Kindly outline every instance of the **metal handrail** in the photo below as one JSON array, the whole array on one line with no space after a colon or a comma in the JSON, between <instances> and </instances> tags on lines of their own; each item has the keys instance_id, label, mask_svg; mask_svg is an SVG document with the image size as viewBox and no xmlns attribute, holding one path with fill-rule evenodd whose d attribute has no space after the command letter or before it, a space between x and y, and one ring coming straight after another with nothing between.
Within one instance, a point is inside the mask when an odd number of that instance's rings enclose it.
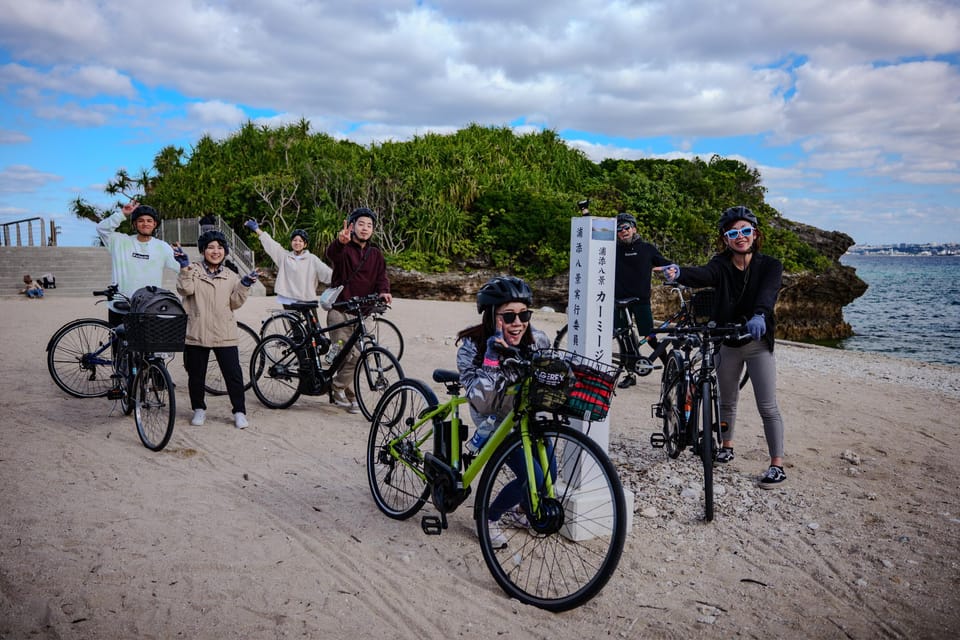
<instances>
[{"instance_id":1,"label":"metal handrail","mask_svg":"<svg viewBox=\"0 0 960 640\"><path fill-rule=\"evenodd\" d=\"M182 246L196 246L198 238L201 232L198 218L164 219L157 233L157 237L169 243L179 242ZM223 233L230 247L230 259L239 264L242 274L251 271L255 268L255 254L245 243L220 217L216 215L213 227Z\"/></svg>"},{"instance_id":2,"label":"metal handrail","mask_svg":"<svg viewBox=\"0 0 960 640\"><path fill-rule=\"evenodd\" d=\"M24 246L22 235L22 225L26 225L26 246L46 246L47 244L45 226L43 218L39 217L32 217L0 224L0 243L3 246ZM35 245L34 240L34 225L35 221L39 230L39 244ZM11 230L14 230L15 244L11 244Z\"/></svg>"}]
</instances>

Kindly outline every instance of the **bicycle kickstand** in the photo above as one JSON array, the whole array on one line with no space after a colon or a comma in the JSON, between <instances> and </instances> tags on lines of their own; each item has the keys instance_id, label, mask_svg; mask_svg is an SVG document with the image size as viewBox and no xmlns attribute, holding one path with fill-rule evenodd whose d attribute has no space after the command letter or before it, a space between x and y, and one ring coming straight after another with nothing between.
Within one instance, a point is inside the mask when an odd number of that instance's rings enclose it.
<instances>
[{"instance_id":1,"label":"bicycle kickstand","mask_svg":"<svg viewBox=\"0 0 960 640\"><path fill-rule=\"evenodd\" d=\"M435 516L427 515L422 517L421 522L421 526L424 533L428 535L440 535L444 529L448 528L447 518L445 513L441 512L439 516Z\"/></svg>"}]
</instances>

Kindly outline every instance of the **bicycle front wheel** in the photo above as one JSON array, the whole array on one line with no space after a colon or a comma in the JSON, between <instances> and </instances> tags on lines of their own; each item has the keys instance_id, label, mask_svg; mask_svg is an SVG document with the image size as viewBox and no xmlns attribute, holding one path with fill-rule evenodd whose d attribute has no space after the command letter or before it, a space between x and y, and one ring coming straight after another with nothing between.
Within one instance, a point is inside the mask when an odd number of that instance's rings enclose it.
<instances>
[{"instance_id":1,"label":"bicycle front wheel","mask_svg":"<svg viewBox=\"0 0 960 640\"><path fill-rule=\"evenodd\" d=\"M714 488L713 477L714 455L714 434L713 427L715 399L709 382L703 382L701 389L700 455L703 463L704 477L704 487L705 521L712 521L714 516Z\"/></svg>"},{"instance_id":2,"label":"bicycle front wheel","mask_svg":"<svg viewBox=\"0 0 960 640\"><path fill-rule=\"evenodd\" d=\"M419 511L428 499L430 490L426 480L422 447L432 443L430 432L433 426L430 421L416 427L421 414L437 404L436 394L420 380L404 379L393 384L383 395L372 418L367 447L367 476L374 501L382 512L392 518L402 520L410 517Z\"/></svg>"},{"instance_id":3,"label":"bicycle front wheel","mask_svg":"<svg viewBox=\"0 0 960 640\"><path fill-rule=\"evenodd\" d=\"M279 335L271 335L261 341L254 351L250 363L250 377L255 395L266 407L274 409L287 409L299 398L300 369L299 360L295 343L285 336Z\"/></svg>"},{"instance_id":4,"label":"bicycle front wheel","mask_svg":"<svg viewBox=\"0 0 960 640\"><path fill-rule=\"evenodd\" d=\"M614 466L599 445L579 431L555 421L543 421L531 427L539 509L534 513L529 504L527 468L519 433L514 433L496 450L483 472L475 504L475 514L483 557L495 580L507 594L523 602L551 611L564 611L581 605L599 593L615 571L622 553L626 531L627 515L622 486Z\"/></svg>"},{"instance_id":5,"label":"bicycle front wheel","mask_svg":"<svg viewBox=\"0 0 960 640\"><path fill-rule=\"evenodd\" d=\"M670 458L676 459L684 448L684 436L686 428L686 405L687 385L684 373L684 357L679 351L672 351L664 368L661 383L660 413L662 420L662 428L666 452Z\"/></svg>"},{"instance_id":6,"label":"bicycle front wheel","mask_svg":"<svg viewBox=\"0 0 960 640\"><path fill-rule=\"evenodd\" d=\"M403 337L398 327L392 322L380 316L375 316L372 329L372 333L377 345L388 350L395 356L397 360L401 359L404 352L404 342Z\"/></svg>"},{"instance_id":7,"label":"bicycle front wheel","mask_svg":"<svg viewBox=\"0 0 960 640\"><path fill-rule=\"evenodd\" d=\"M138 371L133 384L133 391L134 418L138 434L144 446L153 451L160 451L167 445L173 433L176 411L174 386L166 366L160 361L142 362L143 367Z\"/></svg>"},{"instance_id":8,"label":"bicycle front wheel","mask_svg":"<svg viewBox=\"0 0 960 640\"><path fill-rule=\"evenodd\" d=\"M47 346L47 364L50 375L57 386L70 395L79 398L105 397L112 387L113 362L112 343L115 334L110 324L104 320L88 318L73 321L60 328L52 337Z\"/></svg>"},{"instance_id":9,"label":"bicycle front wheel","mask_svg":"<svg viewBox=\"0 0 960 640\"><path fill-rule=\"evenodd\" d=\"M384 393L391 384L403 378L403 372L398 360L393 354L382 347L377 346L364 349L361 354L354 373L354 388L357 402L365 418L370 420L378 402Z\"/></svg>"},{"instance_id":10,"label":"bicycle front wheel","mask_svg":"<svg viewBox=\"0 0 960 640\"><path fill-rule=\"evenodd\" d=\"M249 374L250 370L249 364L253 353L259 343L259 337L255 331L247 325L238 321L237 325L238 331L238 344L239 360L244 381L244 391L249 390L252 384ZM219 365L215 362L208 362L207 372L204 384L206 392L212 395L224 395L228 392Z\"/></svg>"}]
</instances>

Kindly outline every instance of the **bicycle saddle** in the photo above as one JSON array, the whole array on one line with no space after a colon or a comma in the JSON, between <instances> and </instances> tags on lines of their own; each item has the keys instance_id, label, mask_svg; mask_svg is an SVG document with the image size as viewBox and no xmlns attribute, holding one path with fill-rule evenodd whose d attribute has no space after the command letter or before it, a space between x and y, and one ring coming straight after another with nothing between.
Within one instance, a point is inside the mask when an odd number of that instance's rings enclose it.
<instances>
[{"instance_id":1,"label":"bicycle saddle","mask_svg":"<svg viewBox=\"0 0 960 640\"><path fill-rule=\"evenodd\" d=\"M459 372L451 370L439 369L435 369L433 372L433 381L439 383L443 384L455 382L459 382L460 376Z\"/></svg>"},{"instance_id":2,"label":"bicycle saddle","mask_svg":"<svg viewBox=\"0 0 960 640\"><path fill-rule=\"evenodd\" d=\"M297 311L304 312L310 310L317 309L319 305L319 301L309 301L307 302L300 302L292 303L284 305L285 308Z\"/></svg>"}]
</instances>

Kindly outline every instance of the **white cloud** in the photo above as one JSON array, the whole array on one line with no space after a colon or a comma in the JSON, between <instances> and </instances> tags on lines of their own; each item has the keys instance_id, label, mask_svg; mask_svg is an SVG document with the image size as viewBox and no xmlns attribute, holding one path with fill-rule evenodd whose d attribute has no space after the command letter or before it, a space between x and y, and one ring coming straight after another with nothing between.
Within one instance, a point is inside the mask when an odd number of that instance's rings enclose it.
<instances>
[{"instance_id":1,"label":"white cloud","mask_svg":"<svg viewBox=\"0 0 960 640\"><path fill-rule=\"evenodd\" d=\"M51 183L63 181L61 176L43 172L26 165L9 165L0 170L0 193L31 193Z\"/></svg>"}]
</instances>

